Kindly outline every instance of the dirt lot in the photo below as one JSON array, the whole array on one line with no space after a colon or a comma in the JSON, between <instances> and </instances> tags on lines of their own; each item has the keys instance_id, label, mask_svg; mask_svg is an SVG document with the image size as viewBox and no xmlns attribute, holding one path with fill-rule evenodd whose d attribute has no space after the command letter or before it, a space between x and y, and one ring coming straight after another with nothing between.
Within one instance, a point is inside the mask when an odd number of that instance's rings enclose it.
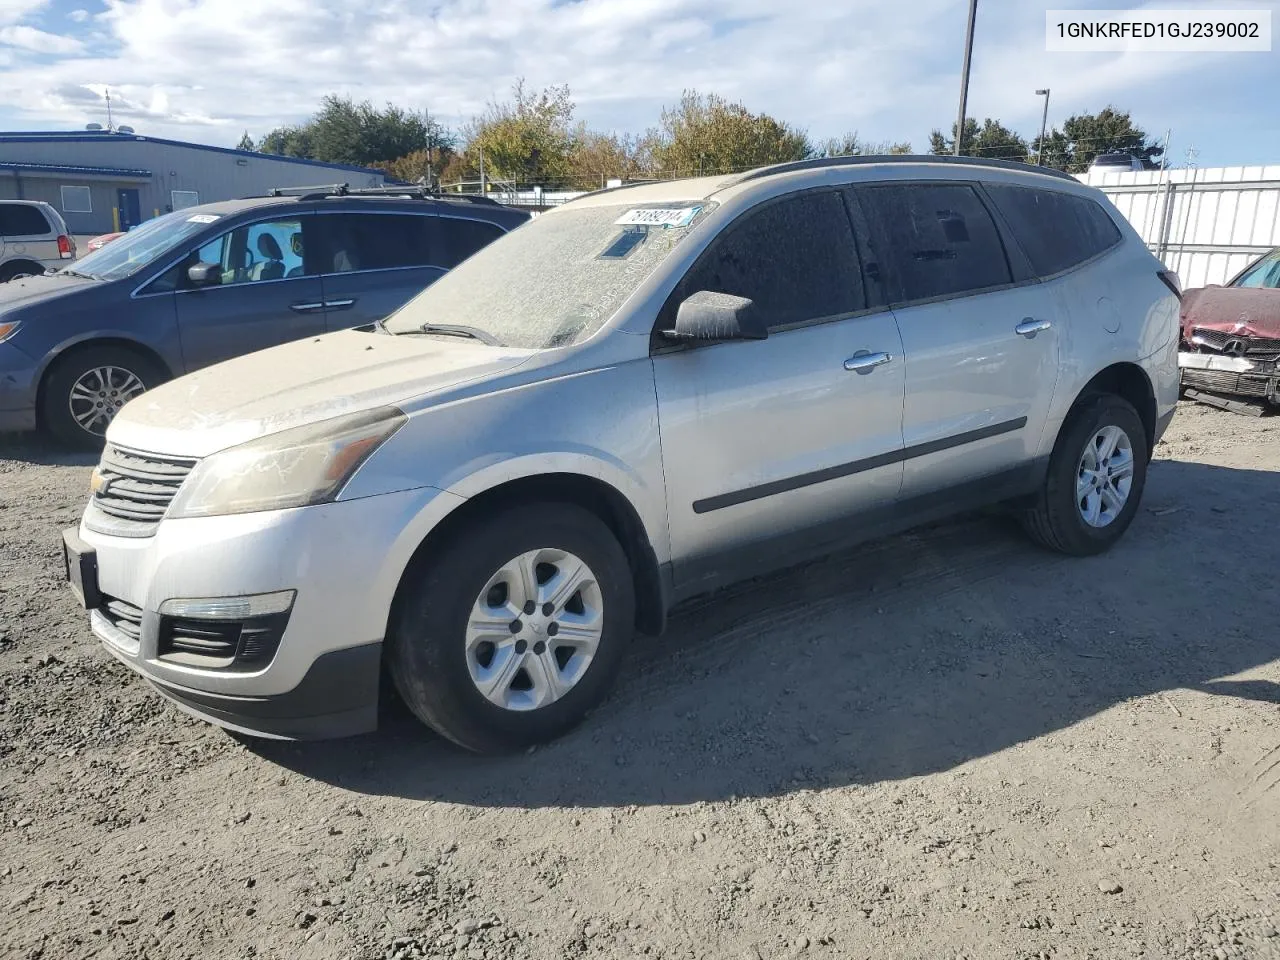
<instances>
[{"instance_id":1,"label":"dirt lot","mask_svg":"<svg viewBox=\"0 0 1280 960\"><path fill-rule=\"evenodd\" d=\"M169 707L97 646L61 581L56 531L76 520L87 490L88 461L12 446L0 453L0 901L0 954L6 957L553 958L568 957L1099 958L1280 957L1280 417L1257 420L1185 407L1158 452L1141 515L1125 541L1107 557L1073 561L1037 551L1002 519L973 519L885 542L754 586L675 619L668 636L638 645L615 696L573 736L528 755L486 760L460 754L400 718L375 737L313 745L240 742Z\"/></svg>"}]
</instances>

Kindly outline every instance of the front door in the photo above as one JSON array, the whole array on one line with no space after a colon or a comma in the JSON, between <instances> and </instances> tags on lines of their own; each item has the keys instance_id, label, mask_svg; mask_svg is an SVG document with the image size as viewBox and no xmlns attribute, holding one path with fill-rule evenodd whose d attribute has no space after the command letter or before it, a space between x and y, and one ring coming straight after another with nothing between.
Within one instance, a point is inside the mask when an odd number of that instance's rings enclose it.
<instances>
[{"instance_id":1,"label":"front door","mask_svg":"<svg viewBox=\"0 0 1280 960\"><path fill-rule=\"evenodd\" d=\"M126 231L142 223L139 192L136 188L118 188L117 193L117 205L119 213L119 231Z\"/></svg>"},{"instance_id":2,"label":"front door","mask_svg":"<svg viewBox=\"0 0 1280 960\"><path fill-rule=\"evenodd\" d=\"M185 281L176 293L177 316L185 365L188 371L292 340L326 332L322 283L305 255L305 240L313 216L297 216L242 225L203 245L188 261L216 264L220 269L220 283L194 289Z\"/></svg>"},{"instance_id":3,"label":"front door","mask_svg":"<svg viewBox=\"0 0 1280 960\"><path fill-rule=\"evenodd\" d=\"M1065 320L1058 300L1039 283L1016 284L1014 267L995 222L976 190L969 183L903 183L862 187L856 191L879 266L885 271L906 358L906 385L902 426L905 456L902 497L909 499L990 477L1017 484L1016 472L1029 466L1037 452L1058 376L1058 338Z\"/></svg>"},{"instance_id":4,"label":"front door","mask_svg":"<svg viewBox=\"0 0 1280 960\"><path fill-rule=\"evenodd\" d=\"M679 301L702 289L749 297L765 310L771 324L768 339L671 348L657 347L653 358L675 582L681 594L779 565L785 557L815 553L825 539L842 537L840 520L893 505L901 483L901 422L905 369L896 323L887 309L868 310L851 224L840 192L824 190L786 196L754 208L725 229L680 282L658 325L669 329Z\"/></svg>"}]
</instances>

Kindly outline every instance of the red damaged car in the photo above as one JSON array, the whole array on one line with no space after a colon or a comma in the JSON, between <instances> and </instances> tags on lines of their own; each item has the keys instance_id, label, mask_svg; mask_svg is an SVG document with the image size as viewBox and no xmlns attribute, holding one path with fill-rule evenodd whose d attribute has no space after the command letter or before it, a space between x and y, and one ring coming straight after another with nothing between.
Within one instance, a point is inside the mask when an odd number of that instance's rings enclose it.
<instances>
[{"instance_id":1,"label":"red damaged car","mask_svg":"<svg viewBox=\"0 0 1280 960\"><path fill-rule=\"evenodd\" d=\"M1182 343L1179 358L1183 388L1214 394L1247 397L1280 405L1280 247L1254 262L1224 286L1210 286L1185 292L1181 302Z\"/></svg>"}]
</instances>

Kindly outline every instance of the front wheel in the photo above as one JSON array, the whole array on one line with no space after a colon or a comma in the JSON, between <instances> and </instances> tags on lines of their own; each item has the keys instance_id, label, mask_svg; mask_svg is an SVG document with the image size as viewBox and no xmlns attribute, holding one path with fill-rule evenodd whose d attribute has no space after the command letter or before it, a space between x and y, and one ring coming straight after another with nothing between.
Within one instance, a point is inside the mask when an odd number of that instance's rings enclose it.
<instances>
[{"instance_id":1,"label":"front wheel","mask_svg":"<svg viewBox=\"0 0 1280 960\"><path fill-rule=\"evenodd\" d=\"M162 369L147 357L129 348L109 344L79 348L56 360L45 379L41 395L41 415L46 428L61 444L78 449L100 449L109 423L124 404L165 379Z\"/></svg>"},{"instance_id":2,"label":"front wheel","mask_svg":"<svg viewBox=\"0 0 1280 960\"><path fill-rule=\"evenodd\" d=\"M407 572L388 638L388 669L400 695L419 719L453 742L479 753L505 752L549 740L569 730L608 693L634 629L635 589L627 557L608 526L592 513L569 504L543 503L502 510L464 531L436 556L429 556Z\"/></svg>"},{"instance_id":3,"label":"front wheel","mask_svg":"<svg viewBox=\"0 0 1280 960\"><path fill-rule=\"evenodd\" d=\"M1135 516L1145 485L1149 455L1145 427L1133 406L1118 396L1102 395L1084 400L1069 415L1053 451L1045 482L1035 505L1023 515L1023 525L1032 538L1048 548L1082 557L1105 551L1121 537Z\"/></svg>"}]
</instances>

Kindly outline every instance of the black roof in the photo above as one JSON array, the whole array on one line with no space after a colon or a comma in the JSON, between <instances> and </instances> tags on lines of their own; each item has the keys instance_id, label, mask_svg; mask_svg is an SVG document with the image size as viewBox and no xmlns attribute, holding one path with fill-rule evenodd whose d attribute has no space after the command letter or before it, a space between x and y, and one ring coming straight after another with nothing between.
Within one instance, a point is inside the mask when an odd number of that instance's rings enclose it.
<instances>
[{"instance_id":1,"label":"black roof","mask_svg":"<svg viewBox=\"0 0 1280 960\"><path fill-rule=\"evenodd\" d=\"M926 163L1002 169L1043 175L1078 182L1071 174L1052 168L1010 161L966 156L928 155L867 155L821 158L771 165L748 171L730 180L734 184L788 172L829 167L894 163Z\"/></svg>"}]
</instances>

